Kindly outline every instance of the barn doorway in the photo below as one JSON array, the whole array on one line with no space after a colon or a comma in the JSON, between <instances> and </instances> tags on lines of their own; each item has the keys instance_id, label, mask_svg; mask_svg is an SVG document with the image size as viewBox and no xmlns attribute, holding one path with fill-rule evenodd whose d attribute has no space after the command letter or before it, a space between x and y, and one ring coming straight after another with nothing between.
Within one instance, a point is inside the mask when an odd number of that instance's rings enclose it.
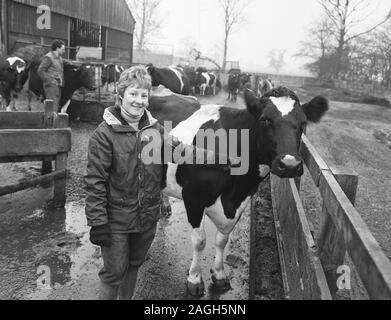
<instances>
[{"instance_id":1,"label":"barn doorway","mask_svg":"<svg viewBox=\"0 0 391 320\"><path fill-rule=\"evenodd\" d=\"M75 60L78 58L92 58L98 60L102 60L103 56L103 51L105 39L103 35L102 28L100 25L94 23L88 22L75 18L71 19L70 32L70 47L74 49L70 49L70 59Z\"/></svg>"}]
</instances>

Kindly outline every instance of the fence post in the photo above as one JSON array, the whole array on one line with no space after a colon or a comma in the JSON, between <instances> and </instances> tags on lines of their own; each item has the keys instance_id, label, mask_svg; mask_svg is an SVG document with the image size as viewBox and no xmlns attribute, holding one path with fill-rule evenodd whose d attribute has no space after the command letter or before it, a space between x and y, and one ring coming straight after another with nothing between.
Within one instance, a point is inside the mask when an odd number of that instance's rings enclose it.
<instances>
[{"instance_id":1,"label":"fence post","mask_svg":"<svg viewBox=\"0 0 391 320\"><path fill-rule=\"evenodd\" d=\"M54 101L49 99L44 101L44 105L45 109L44 114L44 120L43 129L46 129L53 128L55 119L54 105ZM42 172L41 170L42 175L48 174L52 172L52 161L50 160L43 160L42 165Z\"/></svg>"},{"instance_id":2,"label":"fence post","mask_svg":"<svg viewBox=\"0 0 391 320\"><path fill-rule=\"evenodd\" d=\"M346 250L346 242L343 230L338 230L334 224L329 213L328 213L324 204L323 205L321 218L320 233L318 242L319 254L331 294L335 298L338 290L337 283L338 277L340 276L337 272L338 267L344 265ZM345 168L337 167L331 167L330 169L336 180L346 195L353 205L355 204L356 195L358 183L358 175L353 171ZM323 203L329 200L327 199L323 199Z\"/></svg>"},{"instance_id":3,"label":"fence post","mask_svg":"<svg viewBox=\"0 0 391 320\"><path fill-rule=\"evenodd\" d=\"M66 201L66 183L68 171L67 173L67 167L68 153L60 153L56 155L55 164L55 171L60 172L61 170L65 170L66 174L62 179L55 180L54 185L54 189L53 206L56 208L64 208ZM59 115L57 119L54 124L54 128L67 128L69 125L69 115Z\"/></svg>"}]
</instances>

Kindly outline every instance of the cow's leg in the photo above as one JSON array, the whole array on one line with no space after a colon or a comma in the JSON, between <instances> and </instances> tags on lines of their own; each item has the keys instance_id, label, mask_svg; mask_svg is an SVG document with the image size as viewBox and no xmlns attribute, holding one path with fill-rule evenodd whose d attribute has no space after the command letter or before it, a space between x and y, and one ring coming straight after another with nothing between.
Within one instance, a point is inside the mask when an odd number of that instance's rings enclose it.
<instances>
[{"instance_id":1,"label":"cow's leg","mask_svg":"<svg viewBox=\"0 0 391 320\"><path fill-rule=\"evenodd\" d=\"M172 214L172 211L168 196L162 193L162 197L161 212L161 216L165 218L169 218Z\"/></svg>"},{"instance_id":2,"label":"cow's leg","mask_svg":"<svg viewBox=\"0 0 391 320\"><path fill-rule=\"evenodd\" d=\"M206 91L206 87L204 84L202 87L202 94L200 95L205 96Z\"/></svg>"},{"instance_id":3,"label":"cow's leg","mask_svg":"<svg viewBox=\"0 0 391 320\"><path fill-rule=\"evenodd\" d=\"M221 233L218 229L217 231L215 241L215 245L216 253L214 266L211 270L212 276L212 280L217 287L222 290L228 290L231 288L229 280L225 272L224 267L224 251L229 239L229 235Z\"/></svg>"},{"instance_id":4,"label":"cow's leg","mask_svg":"<svg viewBox=\"0 0 391 320\"><path fill-rule=\"evenodd\" d=\"M193 229L191 236L193 251L193 257L187 280L187 288L189 293L194 296L203 296L205 289L205 287L202 276L202 270L200 264L201 256L206 244L206 235L204 227L204 213L205 207L202 203L202 201L195 196L196 188L192 188L191 186L187 186L182 190L182 194L189 222Z\"/></svg>"},{"instance_id":5,"label":"cow's leg","mask_svg":"<svg viewBox=\"0 0 391 320\"><path fill-rule=\"evenodd\" d=\"M203 296L205 289L205 287L202 276L202 270L200 264L202 253L205 248L206 244L206 233L204 227L204 219L203 219L199 228L194 228L192 232L191 238L193 250L193 257L187 281L187 287L191 295L196 296Z\"/></svg>"},{"instance_id":6,"label":"cow's leg","mask_svg":"<svg viewBox=\"0 0 391 320\"><path fill-rule=\"evenodd\" d=\"M226 290L230 289L230 283L226 274L225 274L223 261L224 257L224 251L230 235L249 203L251 198L249 197L244 200L237 208L229 199L229 197L219 197L213 206L207 208L206 213L217 228L216 241L215 239L216 253L214 268L211 269L212 277L213 282L222 290Z\"/></svg>"},{"instance_id":7,"label":"cow's leg","mask_svg":"<svg viewBox=\"0 0 391 320\"><path fill-rule=\"evenodd\" d=\"M12 99L11 98L11 91L10 89L6 87L4 90L5 99L6 103L6 110L7 112L11 112L12 111L11 104Z\"/></svg>"},{"instance_id":8,"label":"cow's leg","mask_svg":"<svg viewBox=\"0 0 391 320\"><path fill-rule=\"evenodd\" d=\"M11 111L17 111L16 104L16 99L18 98L17 94L13 93L12 93L11 97L11 101L10 105Z\"/></svg>"},{"instance_id":9,"label":"cow's leg","mask_svg":"<svg viewBox=\"0 0 391 320\"><path fill-rule=\"evenodd\" d=\"M71 102L71 100L68 100L63 107L59 108L60 109L60 113L64 114L67 113L68 108Z\"/></svg>"},{"instance_id":10,"label":"cow's leg","mask_svg":"<svg viewBox=\"0 0 391 320\"><path fill-rule=\"evenodd\" d=\"M28 104L28 111L32 111L31 102L33 96L33 92L32 94L31 90L28 90L27 94Z\"/></svg>"}]
</instances>

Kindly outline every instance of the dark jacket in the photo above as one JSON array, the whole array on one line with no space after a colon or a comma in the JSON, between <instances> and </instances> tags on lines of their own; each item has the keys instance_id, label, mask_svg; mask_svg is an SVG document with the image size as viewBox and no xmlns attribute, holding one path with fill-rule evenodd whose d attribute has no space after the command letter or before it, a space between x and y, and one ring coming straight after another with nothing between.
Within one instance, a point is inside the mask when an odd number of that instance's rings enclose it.
<instances>
[{"instance_id":1,"label":"dark jacket","mask_svg":"<svg viewBox=\"0 0 391 320\"><path fill-rule=\"evenodd\" d=\"M141 159L141 152L144 146L149 143L148 129L155 129L161 136L163 141L167 141L167 135L161 125L146 111L140 122L139 131L128 125L122 117L120 107L116 106L105 110L104 121L93 134L89 142L87 173L85 178L87 195L86 200L86 214L89 226L99 226L109 223L113 233L133 233L146 231L157 223L160 214L161 196L161 183L163 172L163 164L146 164ZM185 149L193 147L185 146L175 140L171 142L173 149L179 146ZM197 153L192 153L193 161L197 159ZM206 150L198 149L204 151L203 157L207 157Z\"/></svg>"},{"instance_id":2,"label":"dark jacket","mask_svg":"<svg viewBox=\"0 0 391 320\"><path fill-rule=\"evenodd\" d=\"M64 74L64 65L65 61L61 57L55 58L52 52L50 52L44 56L38 69L37 72L43 82L44 87L53 86L65 87Z\"/></svg>"}]
</instances>

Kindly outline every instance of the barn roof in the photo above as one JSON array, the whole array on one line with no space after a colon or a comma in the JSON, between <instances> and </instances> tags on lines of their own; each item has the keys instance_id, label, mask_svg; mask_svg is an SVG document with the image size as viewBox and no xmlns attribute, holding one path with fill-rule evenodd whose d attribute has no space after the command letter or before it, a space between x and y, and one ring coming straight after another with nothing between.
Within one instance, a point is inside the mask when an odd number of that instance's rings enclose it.
<instances>
[{"instance_id":1,"label":"barn roof","mask_svg":"<svg viewBox=\"0 0 391 320\"><path fill-rule=\"evenodd\" d=\"M13 0L13 1L36 7L43 5L48 5L52 12L94 23L110 28L133 34L135 24L135 20L125 0L56 0Z\"/></svg>"}]
</instances>

